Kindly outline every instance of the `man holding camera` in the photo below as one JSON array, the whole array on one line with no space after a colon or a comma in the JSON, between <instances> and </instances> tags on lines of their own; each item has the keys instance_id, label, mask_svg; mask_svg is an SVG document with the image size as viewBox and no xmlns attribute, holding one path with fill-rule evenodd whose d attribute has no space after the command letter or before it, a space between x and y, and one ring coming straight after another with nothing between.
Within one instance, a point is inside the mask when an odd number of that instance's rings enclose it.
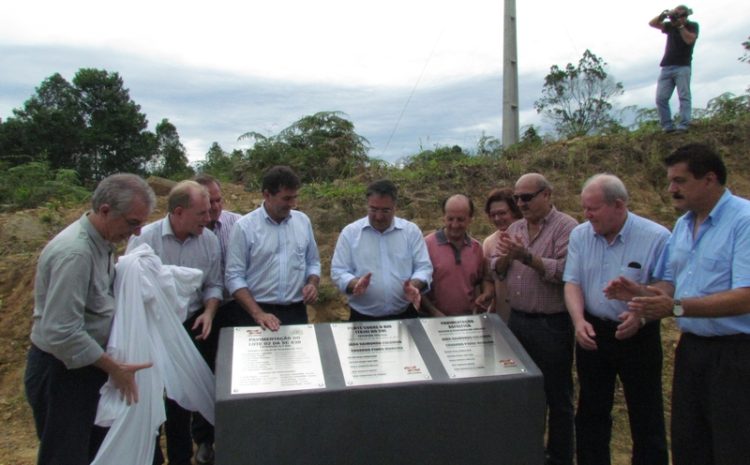
<instances>
[{"instance_id":1,"label":"man holding camera","mask_svg":"<svg viewBox=\"0 0 750 465\"><path fill-rule=\"evenodd\" d=\"M665 10L649 22L650 26L660 30L667 35L667 42L664 55L660 64L661 70L657 84L656 103L662 128L665 132L670 133L676 131L683 132L687 131L691 120L691 99L690 86L692 55L695 42L699 32L699 25L686 19L693 13L688 7L681 5L671 10ZM676 128L673 123L669 101L676 86L679 102L680 120Z\"/></svg>"}]
</instances>

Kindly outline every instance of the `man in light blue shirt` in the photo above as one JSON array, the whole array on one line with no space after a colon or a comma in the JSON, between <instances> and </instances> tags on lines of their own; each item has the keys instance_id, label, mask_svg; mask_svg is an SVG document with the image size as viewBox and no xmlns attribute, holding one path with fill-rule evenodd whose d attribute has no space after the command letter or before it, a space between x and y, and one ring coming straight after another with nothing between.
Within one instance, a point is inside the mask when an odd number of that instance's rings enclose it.
<instances>
[{"instance_id":1,"label":"man in light blue shirt","mask_svg":"<svg viewBox=\"0 0 750 465\"><path fill-rule=\"evenodd\" d=\"M674 464L731 464L746 463L750 454L750 329L750 202L734 195L725 187L727 174L723 161L711 148L703 144L690 144L679 148L665 159L673 205L686 213L679 218L656 269L657 284L645 288L623 278L613 281L606 291L611 297L630 301L628 307L650 321L675 315L682 332L675 356L672 404L672 448Z\"/></svg>"},{"instance_id":2,"label":"man in light blue shirt","mask_svg":"<svg viewBox=\"0 0 750 465\"><path fill-rule=\"evenodd\" d=\"M368 215L346 226L342 231L337 242L331 266L331 278L340 290L348 295L351 314L350 321L380 320L417 317L421 298L421 292L426 290L431 280L433 269L421 230L413 223L395 216L397 189L391 181L381 180L371 184L366 191Z\"/></svg>"},{"instance_id":3,"label":"man in light blue shirt","mask_svg":"<svg viewBox=\"0 0 750 465\"><path fill-rule=\"evenodd\" d=\"M636 313L628 311L626 303L607 299L603 292L608 282L622 275L642 284L652 283L654 269L669 237L669 231L664 227L630 212L627 207L628 193L622 181L613 174L597 174L585 183L581 193L581 204L587 221L574 228L569 238L567 260L563 277L565 301L575 328L576 346L576 363L580 387L576 424L577 460L579 465L605 464L610 462L611 415L616 378L619 377L624 389L633 440L633 465L667 465L668 459L662 397L662 351L659 322L654 321L647 324Z\"/></svg>"},{"instance_id":4,"label":"man in light blue shirt","mask_svg":"<svg viewBox=\"0 0 750 465\"><path fill-rule=\"evenodd\" d=\"M262 183L263 204L237 221L232 231L228 248L225 279L226 287L235 299L235 304L230 307L232 324L236 326L258 325L265 329L278 330L281 324L304 324L308 322L306 305L316 302L321 269L319 254L309 217L295 209L301 183L296 174L287 166L276 166L265 172Z\"/></svg>"},{"instance_id":5,"label":"man in light blue shirt","mask_svg":"<svg viewBox=\"0 0 750 465\"><path fill-rule=\"evenodd\" d=\"M172 187L167 200L169 213L166 217L144 227L140 236L131 236L126 253L144 243L149 245L164 264L194 268L203 271L202 285L191 298L186 319L183 325L208 365L213 369L215 353L207 342L219 304L222 298L223 286L221 271L221 253L218 239L207 227L209 220L209 194L205 187L193 181L183 181ZM172 399L166 399L166 430L169 464L190 465L193 449L191 430L191 412L183 408ZM159 449L155 463L160 463Z\"/></svg>"}]
</instances>

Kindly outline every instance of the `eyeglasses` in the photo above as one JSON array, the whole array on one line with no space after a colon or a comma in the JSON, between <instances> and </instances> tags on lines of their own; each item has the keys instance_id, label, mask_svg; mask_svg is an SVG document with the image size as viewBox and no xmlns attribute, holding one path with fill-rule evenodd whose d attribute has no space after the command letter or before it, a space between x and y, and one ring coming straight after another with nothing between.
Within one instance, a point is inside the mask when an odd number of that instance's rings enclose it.
<instances>
[{"instance_id":1,"label":"eyeglasses","mask_svg":"<svg viewBox=\"0 0 750 465\"><path fill-rule=\"evenodd\" d=\"M535 197L546 189L545 187L544 187L539 190L533 193L515 194L513 196L514 201L518 204L519 200L525 202L523 203L527 203L534 199Z\"/></svg>"},{"instance_id":2,"label":"eyeglasses","mask_svg":"<svg viewBox=\"0 0 750 465\"><path fill-rule=\"evenodd\" d=\"M126 219L126 222L128 226L131 230L134 230L139 228L143 226L143 222L141 220L137 219Z\"/></svg>"},{"instance_id":3,"label":"eyeglasses","mask_svg":"<svg viewBox=\"0 0 750 465\"><path fill-rule=\"evenodd\" d=\"M393 212L393 208L382 208L372 207L368 206L368 212L372 214L374 214L381 213L385 215L389 215Z\"/></svg>"}]
</instances>

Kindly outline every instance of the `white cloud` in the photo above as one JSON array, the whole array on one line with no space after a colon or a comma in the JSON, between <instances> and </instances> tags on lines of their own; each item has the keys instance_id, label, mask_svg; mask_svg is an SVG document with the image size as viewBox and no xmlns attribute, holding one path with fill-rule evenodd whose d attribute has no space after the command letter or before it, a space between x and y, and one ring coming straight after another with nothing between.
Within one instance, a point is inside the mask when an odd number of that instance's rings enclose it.
<instances>
[{"instance_id":1,"label":"white cloud","mask_svg":"<svg viewBox=\"0 0 750 465\"><path fill-rule=\"evenodd\" d=\"M271 2L133 0L127 4L88 0L54 1L33 0L6 4L0 17L0 118L9 116L12 108L20 107L43 79L58 71L69 80L82 66L118 71L153 125L164 117L175 123L192 160L202 158L212 141L218 141L226 151L240 146L236 136L251 129L272 135L304 115L324 110L344 110L373 147L371 155L393 159L435 144L475 144L482 132L499 138L502 112L502 0L381 0L377 2L342 0L278 0ZM658 65L664 46L664 36L646 24L665 6L642 0L603 3L595 0L517 2L517 14L522 126L543 123L531 106L540 94L544 77L552 64L576 63L587 47L610 64L611 75L626 85L620 104L651 107ZM691 4L702 31L696 47L693 83L694 106L704 106L707 100L726 91L742 93L747 86L748 65L737 61L747 36L745 5L739 0L706 0Z\"/></svg>"}]
</instances>

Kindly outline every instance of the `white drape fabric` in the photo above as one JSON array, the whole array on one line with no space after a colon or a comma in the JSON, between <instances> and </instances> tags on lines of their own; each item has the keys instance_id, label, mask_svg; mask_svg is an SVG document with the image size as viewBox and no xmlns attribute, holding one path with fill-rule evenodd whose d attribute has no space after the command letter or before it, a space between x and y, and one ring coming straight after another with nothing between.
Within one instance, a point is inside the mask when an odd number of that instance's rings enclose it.
<instances>
[{"instance_id":1,"label":"white drape fabric","mask_svg":"<svg viewBox=\"0 0 750 465\"><path fill-rule=\"evenodd\" d=\"M111 428L91 465L143 465L152 463L158 429L166 418L163 399L164 393L187 410L200 412L207 421L214 424L214 376L182 326L191 296L201 285L202 272L196 269L165 265L146 243L120 258L116 267L115 289L116 309L107 351L115 360L131 363L153 362L153 367L137 371L136 376L140 402L128 406L121 398L120 393L109 380L102 388L95 424Z\"/></svg>"}]
</instances>

